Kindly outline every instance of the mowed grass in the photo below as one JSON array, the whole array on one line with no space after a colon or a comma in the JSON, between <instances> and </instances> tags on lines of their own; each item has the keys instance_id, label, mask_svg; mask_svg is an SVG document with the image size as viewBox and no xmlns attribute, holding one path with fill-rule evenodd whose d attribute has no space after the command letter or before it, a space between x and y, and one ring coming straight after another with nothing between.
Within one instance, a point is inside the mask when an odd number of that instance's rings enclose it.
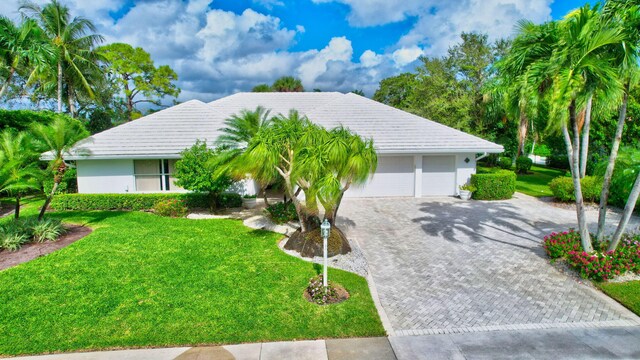
<instances>
[{"instance_id":1,"label":"mowed grass","mask_svg":"<svg viewBox=\"0 0 640 360\"><path fill-rule=\"evenodd\" d=\"M534 165L531 169L528 174L517 174L516 191L535 197L540 197L553 196L548 184L556 177L565 176L566 171L546 167L542 166Z\"/></svg>"},{"instance_id":2,"label":"mowed grass","mask_svg":"<svg viewBox=\"0 0 640 360\"><path fill-rule=\"evenodd\" d=\"M599 283L598 287L608 295L638 315L640 315L640 281L628 281L630 282L616 283Z\"/></svg>"},{"instance_id":3,"label":"mowed grass","mask_svg":"<svg viewBox=\"0 0 640 360\"><path fill-rule=\"evenodd\" d=\"M330 269L328 278L343 285L352 297L339 305L320 306L307 302L302 296L308 280L318 272L313 265L285 254L276 245L282 235L245 228L240 221L172 219L141 212L68 212L49 214L68 222L84 224L95 229L93 233L65 248L30 262L0 272L0 354L10 355L118 348L194 345L341 337L378 336L385 334L365 280L351 273Z\"/></svg>"}]
</instances>

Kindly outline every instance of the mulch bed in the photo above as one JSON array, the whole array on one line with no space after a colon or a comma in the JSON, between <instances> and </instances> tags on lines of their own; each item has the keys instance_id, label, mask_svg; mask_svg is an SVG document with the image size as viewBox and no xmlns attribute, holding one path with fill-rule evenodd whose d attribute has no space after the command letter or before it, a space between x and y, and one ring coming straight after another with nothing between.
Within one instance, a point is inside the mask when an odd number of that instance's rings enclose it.
<instances>
[{"instance_id":1,"label":"mulch bed","mask_svg":"<svg viewBox=\"0 0 640 360\"><path fill-rule=\"evenodd\" d=\"M6 250L0 252L0 270L6 269L51 253L59 249L63 248L84 237L91 233L92 229L88 227L77 225L71 225L66 228L68 231L55 242L31 243L23 245L21 249L15 252L11 252Z\"/></svg>"},{"instance_id":2,"label":"mulch bed","mask_svg":"<svg viewBox=\"0 0 640 360\"><path fill-rule=\"evenodd\" d=\"M345 288L338 284L331 284L336 293L336 297L330 297L324 305L334 304L342 302L350 298L350 296L348 292ZM305 289L304 294L303 294L306 300L312 303L317 304L312 298L310 294L308 289Z\"/></svg>"}]
</instances>

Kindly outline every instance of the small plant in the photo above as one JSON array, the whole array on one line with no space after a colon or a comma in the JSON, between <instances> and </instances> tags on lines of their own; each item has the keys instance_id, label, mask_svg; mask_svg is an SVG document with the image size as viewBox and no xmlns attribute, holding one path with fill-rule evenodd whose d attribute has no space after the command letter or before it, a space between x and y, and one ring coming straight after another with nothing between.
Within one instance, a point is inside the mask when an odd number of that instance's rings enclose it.
<instances>
[{"instance_id":1,"label":"small plant","mask_svg":"<svg viewBox=\"0 0 640 360\"><path fill-rule=\"evenodd\" d=\"M460 186L459 185L459 190L473 192L474 192L478 189L476 187L468 183Z\"/></svg>"},{"instance_id":2,"label":"small plant","mask_svg":"<svg viewBox=\"0 0 640 360\"><path fill-rule=\"evenodd\" d=\"M533 164L533 160L526 156L519 156L516 160L516 169L517 173L522 174L526 174L531 168Z\"/></svg>"},{"instance_id":3,"label":"small plant","mask_svg":"<svg viewBox=\"0 0 640 360\"><path fill-rule=\"evenodd\" d=\"M269 216L275 223L280 224L286 223L290 221L298 221L298 216L295 207L292 202L285 203L279 202L274 204L269 205L265 210Z\"/></svg>"},{"instance_id":4,"label":"small plant","mask_svg":"<svg viewBox=\"0 0 640 360\"><path fill-rule=\"evenodd\" d=\"M503 169L508 170L510 170L512 166L512 159L509 157L500 157L498 161L498 166Z\"/></svg>"},{"instance_id":5,"label":"small plant","mask_svg":"<svg viewBox=\"0 0 640 360\"><path fill-rule=\"evenodd\" d=\"M554 232L544 237L544 242L543 247L548 255L551 259L566 258L571 251L579 251L581 248L580 237L579 233L574 231L574 229L569 229L571 230L559 233Z\"/></svg>"},{"instance_id":6,"label":"small plant","mask_svg":"<svg viewBox=\"0 0 640 360\"><path fill-rule=\"evenodd\" d=\"M66 231L60 220L56 219L49 219L51 218L34 223L32 226L33 240L37 242L54 241L58 239Z\"/></svg>"},{"instance_id":7,"label":"small plant","mask_svg":"<svg viewBox=\"0 0 640 360\"><path fill-rule=\"evenodd\" d=\"M154 205L153 209L155 213L161 216L176 217L183 217L187 215L188 209L184 201L176 199L168 199L159 201Z\"/></svg>"},{"instance_id":8,"label":"small plant","mask_svg":"<svg viewBox=\"0 0 640 360\"><path fill-rule=\"evenodd\" d=\"M325 305L339 302L348 299L348 293L341 287L336 285L329 280L326 289L323 285L323 275L318 275L315 277L310 279L310 283L306 289L305 294L308 300L319 305Z\"/></svg>"},{"instance_id":9,"label":"small plant","mask_svg":"<svg viewBox=\"0 0 640 360\"><path fill-rule=\"evenodd\" d=\"M16 251L20 249L23 244L27 243L31 239L27 235L20 233L4 233L0 235L0 247L6 249L10 251Z\"/></svg>"}]
</instances>

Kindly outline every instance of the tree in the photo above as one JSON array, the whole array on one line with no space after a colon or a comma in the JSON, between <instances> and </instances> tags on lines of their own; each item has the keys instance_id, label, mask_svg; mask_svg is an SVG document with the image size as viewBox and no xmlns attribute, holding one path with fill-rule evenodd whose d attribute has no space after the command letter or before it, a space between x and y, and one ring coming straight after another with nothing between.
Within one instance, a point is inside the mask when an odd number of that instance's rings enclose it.
<instances>
[{"instance_id":1,"label":"tree","mask_svg":"<svg viewBox=\"0 0 640 360\"><path fill-rule=\"evenodd\" d=\"M17 220L20 215L21 197L26 191L39 189L39 180L41 172L37 165L37 154L33 151L31 143L28 136L23 132L16 132L13 130L9 129L3 131L0 137L0 193L6 194L15 198L15 209L14 216Z\"/></svg>"},{"instance_id":2,"label":"tree","mask_svg":"<svg viewBox=\"0 0 640 360\"><path fill-rule=\"evenodd\" d=\"M356 90L352 90L351 93L362 96L365 96L364 91L360 89L354 89Z\"/></svg>"},{"instance_id":3,"label":"tree","mask_svg":"<svg viewBox=\"0 0 640 360\"><path fill-rule=\"evenodd\" d=\"M95 45L103 42L103 36L96 34L96 26L90 20L80 17L72 18L68 7L64 6L57 0L52 1L43 7L31 2L26 3L19 8L27 18L31 18L39 24L48 38L55 52L55 57L52 63L43 65L36 68L35 75L43 91L47 92L55 86L57 98L57 111L61 114L64 94L66 94L70 113L73 117L75 113L75 103L78 91L84 91L88 97L93 97L91 78L98 77L102 74L98 65L100 57L94 50Z\"/></svg>"},{"instance_id":4,"label":"tree","mask_svg":"<svg viewBox=\"0 0 640 360\"><path fill-rule=\"evenodd\" d=\"M233 181L226 173L220 174L210 167L212 162L218 155L220 151L209 148L205 141L197 140L195 144L189 148L181 152L181 159L176 162L175 169L176 185L188 190L198 192L206 192L213 196L224 191L232 185Z\"/></svg>"},{"instance_id":5,"label":"tree","mask_svg":"<svg viewBox=\"0 0 640 360\"><path fill-rule=\"evenodd\" d=\"M16 73L28 78L31 69L35 66L41 66L51 60L53 56L53 49L46 41L42 30L35 21L28 19L16 25L8 18L0 16L0 59L6 73L4 81L0 90L0 98L5 95L7 90L12 83Z\"/></svg>"},{"instance_id":6,"label":"tree","mask_svg":"<svg viewBox=\"0 0 640 360\"><path fill-rule=\"evenodd\" d=\"M34 136L36 143L36 149L40 152L47 152L46 158L49 158L49 169L53 174L54 184L51 191L48 195L40 212L38 219L42 219L58 187L62 181L65 173L68 167L65 161L65 157L76 143L89 135L80 121L63 116L58 116L51 124L47 125L37 123L33 125L31 130Z\"/></svg>"},{"instance_id":7,"label":"tree","mask_svg":"<svg viewBox=\"0 0 640 360\"><path fill-rule=\"evenodd\" d=\"M640 77L640 70L638 64L640 53L640 6L621 0L608 0L603 10L605 18L621 27L624 36L619 46L614 49L619 74L624 84L624 92L622 101L619 108L619 114L615 133L612 143L609 157L603 180L603 187L600 197L598 227L596 237L599 242L604 239L607 210L611 183L614 171L619 148L621 142L626 119L630 92L633 86L637 84Z\"/></svg>"},{"instance_id":8,"label":"tree","mask_svg":"<svg viewBox=\"0 0 640 360\"><path fill-rule=\"evenodd\" d=\"M271 86L270 86L267 84L260 84L258 85L257 85L252 88L252 92L271 92L272 90Z\"/></svg>"},{"instance_id":9,"label":"tree","mask_svg":"<svg viewBox=\"0 0 640 360\"><path fill-rule=\"evenodd\" d=\"M274 81L271 87L272 91L279 92L304 92L304 88L302 84L300 79L298 79L292 76L283 76Z\"/></svg>"},{"instance_id":10,"label":"tree","mask_svg":"<svg viewBox=\"0 0 640 360\"><path fill-rule=\"evenodd\" d=\"M399 75L383 79L380 83L379 87L374 94L373 100L401 109L409 109L410 105L408 100L415 84L416 80L416 75L412 73L404 73Z\"/></svg>"},{"instance_id":11,"label":"tree","mask_svg":"<svg viewBox=\"0 0 640 360\"><path fill-rule=\"evenodd\" d=\"M160 106L163 97L178 97L180 90L175 83L178 78L177 74L167 65L156 67L149 53L140 47L135 48L130 45L122 43L114 43L99 48L98 52L103 56L106 62L106 69L124 95L129 120L132 120L136 105L145 102Z\"/></svg>"},{"instance_id":12,"label":"tree","mask_svg":"<svg viewBox=\"0 0 640 360\"><path fill-rule=\"evenodd\" d=\"M625 206L621 219L615 232L609 244L608 251L614 251L617 247L627 226L635 208L637 202L640 195L640 149L634 148L628 148L623 151L618 160L623 169L622 176L626 177L630 183L633 182L633 186ZM635 181L632 180L635 176Z\"/></svg>"}]
</instances>

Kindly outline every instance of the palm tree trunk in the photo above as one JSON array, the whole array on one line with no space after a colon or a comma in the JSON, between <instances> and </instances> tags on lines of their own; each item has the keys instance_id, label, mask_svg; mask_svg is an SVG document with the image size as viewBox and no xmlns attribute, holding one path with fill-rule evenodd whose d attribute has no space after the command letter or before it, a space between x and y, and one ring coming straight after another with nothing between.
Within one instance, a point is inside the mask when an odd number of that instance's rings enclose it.
<instances>
[{"instance_id":1,"label":"palm tree trunk","mask_svg":"<svg viewBox=\"0 0 640 360\"><path fill-rule=\"evenodd\" d=\"M50 193L46 199L44 205L43 205L39 214L38 219L39 221L43 219L46 211L49 205L52 200L55 193L59 185L59 182L54 182L52 189Z\"/></svg>"},{"instance_id":2,"label":"palm tree trunk","mask_svg":"<svg viewBox=\"0 0 640 360\"><path fill-rule=\"evenodd\" d=\"M5 94L12 80L15 70L14 66L13 68L12 66L9 71L9 73L5 82L0 90L0 99Z\"/></svg>"},{"instance_id":3,"label":"palm tree trunk","mask_svg":"<svg viewBox=\"0 0 640 360\"><path fill-rule=\"evenodd\" d=\"M20 201L21 197L18 193L15 197L16 203L15 205L14 216L15 219L19 219L20 211Z\"/></svg>"},{"instance_id":4,"label":"palm tree trunk","mask_svg":"<svg viewBox=\"0 0 640 360\"><path fill-rule=\"evenodd\" d=\"M587 101L585 112L585 118L583 127L582 131L581 152L580 157L581 161L580 166L580 178L584 178L586 175L586 171L588 159L589 140L590 132L590 124L591 120L592 108L593 95L591 95Z\"/></svg>"},{"instance_id":5,"label":"palm tree trunk","mask_svg":"<svg viewBox=\"0 0 640 360\"><path fill-rule=\"evenodd\" d=\"M267 185L262 185L260 189L261 193L262 192L264 203L266 207L270 206L267 195L266 191Z\"/></svg>"},{"instance_id":6,"label":"palm tree trunk","mask_svg":"<svg viewBox=\"0 0 640 360\"><path fill-rule=\"evenodd\" d=\"M518 133L519 140L518 147L517 156L524 155L525 150L525 146L528 129L528 120L525 114L521 111L520 114Z\"/></svg>"},{"instance_id":7,"label":"palm tree trunk","mask_svg":"<svg viewBox=\"0 0 640 360\"><path fill-rule=\"evenodd\" d=\"M625 85L625 92L623 96L623 101L619 109L619 116L616 130L606 170L604 175L602 191L600 196L599 213L597 233L596 237L598 242L602 241L604 237L605 231L606 217L609 193L610 187L621 140L625 122L628 102L628 97L630 86L629 81Z\"/></svg>"},{"instance_id":8,"label":"palm tree trunk","mask_svg":"<svg viewBox=\"0 0 640 360\"><path fill-rule=\"evenodd\" d=\"M586 216L579 174L579 148L580 136L576 119L575 99L569 107L570 121L573 127L573 145L566 123L563 121L561 126L564 139L568 154L570 155L570 164L576 202L576 209L578 225L582 246L584 251L589 252L593 251L590 236L586 222Z\"/></svg>"},{"instance_id":9,"label":"palm tree trunk","mask_svg":"<svg viewBox=\"0 0 640 360\"><path fill-rule=\"evenodd\" d=\"M73 89L70 85L68 88L68 103L70 115L72 118L75 117L76 109L75 105L75 101L73 93Z\"/></svg>"},{"instance_id":10,"label":"palm tree trunk","mask_svg":"<svg viewBox=\"0 0 640 360\"><path fill-rule=\"evenodd\" d=\"M60 60L59 59L57 66L57 73L58 77L57 82L57 98L58 106L57 111L58 113L62 113L62 65Z\"/></svg>"},{"instance_id":11,"label":"palm tree trunk","mask_svg":"<svg viewBox=\"0 0 640 360\"><path fill-rule=\"evenodd\" d=\"M624 210L623 215L619 223L615 233L613 237L610 242L608 250L612 251L616 249L623 234L627 226L635 208L637 202L640 195L640 172L635 181L634 185L628 198Z\"/></svg>"}]
</instances>

